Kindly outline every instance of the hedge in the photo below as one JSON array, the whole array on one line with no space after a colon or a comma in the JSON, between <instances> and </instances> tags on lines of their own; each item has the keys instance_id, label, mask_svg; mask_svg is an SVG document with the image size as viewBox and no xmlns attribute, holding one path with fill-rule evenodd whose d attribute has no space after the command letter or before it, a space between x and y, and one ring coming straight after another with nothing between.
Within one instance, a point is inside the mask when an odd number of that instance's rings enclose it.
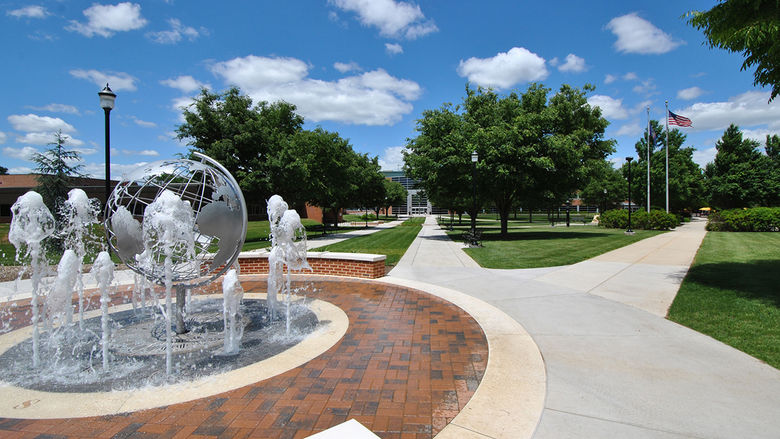
<instances>
[{"instance_id":1,"label":"hedge","mask_svg":"<svg viewBox=\"0 0 780 439\"><path fill-rule=\"evenodd\" d=\"M675 227L681 222L677 215L660 210L651 210L649 213L645 211L637 211L632 213L631 218L631 225L633 229L658 230L668 230ZM599 225L608 228L617 228L624 229L628 227L628 210L624 209L616 209L614 210L608 210L602 213L599 218Z\"/></svg>"},{"instance_id":2,"label":"hedge","mask_svg":"<svg viewBox=\"0 0 780 439\"><path fill-rule=\"evenodd\" d=\"M754 232L775 232L780 231L780 207L756 207L748 209L734 209L711 213L706 228L710 231Z\"/></svg>"}]
</instances>

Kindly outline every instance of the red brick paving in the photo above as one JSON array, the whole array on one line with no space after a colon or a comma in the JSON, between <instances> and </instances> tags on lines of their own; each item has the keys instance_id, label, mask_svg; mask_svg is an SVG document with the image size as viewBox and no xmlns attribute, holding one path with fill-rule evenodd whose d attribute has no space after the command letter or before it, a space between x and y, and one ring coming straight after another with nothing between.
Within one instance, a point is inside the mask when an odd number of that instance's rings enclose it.
<instances>
[{"instance_id":1,"label":"red brick paving","mask_svg":"<svg viewBox=\"0 0 780 439\"><path fill-rule=\"evenodd\" d=\"M440 431L463 407L473 394L484 373L487 360L487 342L478 324L468 315L452 304L422 292L392 285L363 281L312 277L306 283L317 289L314 296L339 306L349 316L350 326L343 339L324 354L299 367L272 378L219 395L165 407L118 415L77 419L33 420L0 418L0 438L18 438L303 438L352 418L357 420L382 438L430 438ZM251 281L241 281L246 292L265 292L264 276Z\"/></svg>"}]
</instances>

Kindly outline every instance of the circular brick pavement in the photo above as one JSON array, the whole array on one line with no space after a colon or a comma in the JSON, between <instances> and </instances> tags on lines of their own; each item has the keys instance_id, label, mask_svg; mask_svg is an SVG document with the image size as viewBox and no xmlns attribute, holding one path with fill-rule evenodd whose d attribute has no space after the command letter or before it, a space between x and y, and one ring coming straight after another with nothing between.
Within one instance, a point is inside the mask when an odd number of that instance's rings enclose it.
<instances>
[{"instance_id":1,"label":"circular brick pavement","mask_svg":"<svg viewBox=\"0 0 780 439\"><path fill-rule=\"evenodd\" d=\"M184 403L118 415L87 418L40 420L0 418L0 436L25 438L48 437L119 437L123 438L234 437L302 438L353 418L383 438L431 438L452 420L471 398L483 377L487 363L488 351L486 338L476 321L461 309L444 300L414 289L379 282L316 277L309 277L299 283L316 289L315 297L340 307L349 317L350 325L343 339L319 357L277 376L221 394ZM249 279L241 278L246 292L266 291L264 276ZM21 303L14 314L23 315L25 303Z\"/></svg>"}]
</instances>

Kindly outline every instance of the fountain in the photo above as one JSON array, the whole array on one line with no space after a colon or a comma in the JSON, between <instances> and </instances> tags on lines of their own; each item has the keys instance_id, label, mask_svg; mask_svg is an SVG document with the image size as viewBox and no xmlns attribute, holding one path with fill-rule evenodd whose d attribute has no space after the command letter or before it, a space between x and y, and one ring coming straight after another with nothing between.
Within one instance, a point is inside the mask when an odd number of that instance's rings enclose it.
<instances>
[{"instance_id":1,"label":"fountain","mask_svg":"<svg viewBox=\"0 0 780 439\"><path fill-rule=\"evenodd\" d=\"M264 350L263 356L286 349L318 325L315 315L304 309L292 314L289 271L307 268L305 234L298 215L277 195L268 200L274 270L269 272L267 302L245 301L238 278L237 259L247 228L245 203L238 185L226 170L208 157L199 154L200 162L182 159L157 162L125 175L108 200L104 223L109 247L142 281L133 288L132 311L112 307L114 263L106 250L96 256L91 271L100 292L100 318L87 316L82 277L89 230L98 221L95 200L89 200L82 191L71 191L62 211L65 224L57 225L39 195L30 191L14 204L10 238L20 254L30 260L33 282L31 309L33 369L21 374L15 383L36 388L83 389L101 389L160 383L192 378L205 366L221 370L255 361L256 353L241 351L242 345L257 346L270 340L273 346ZM53 284L40 288L47 267L41 243L57 231L65 246ZM193 304L190 289L203 287L223 275L221 313L211 299ZM0 365L19 362L30 350L25 341L0 354ZM164 333L165 377L136 382L150 368L159 367L160 342ZM284 337L273 335L277 311L276 293L285 295ZM79 325L73 323L73 292L78 291ZM41 301L45 298L45 326L41 330ZM156 306L147 312L147 293ZM164 294L165 304L161 306L158 294ZM218 338L222 350L214 354ZM289 272L286 281L283 277L285 264ZM41 360L41 350L46 351L46 362ZM291 335L293 324L298 330Z\"/></svg>"}]
</instances>

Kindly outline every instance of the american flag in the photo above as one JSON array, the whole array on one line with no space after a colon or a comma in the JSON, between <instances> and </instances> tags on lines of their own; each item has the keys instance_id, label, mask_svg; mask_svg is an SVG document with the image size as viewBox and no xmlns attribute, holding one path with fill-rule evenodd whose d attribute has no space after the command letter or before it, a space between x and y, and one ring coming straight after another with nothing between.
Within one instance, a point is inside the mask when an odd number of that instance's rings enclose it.
<instances>
[{"instance_id":1,"label":"american flag","mask_svg":"<svg viewBox=\"0 0 780 439\"><path fill-rule=\"evenodd\" d=\"M668 125L675 125L683 127L691 127L692 123L690 119L686 117L678 115L668 110Z\"/></svg>"}]
</instances>

